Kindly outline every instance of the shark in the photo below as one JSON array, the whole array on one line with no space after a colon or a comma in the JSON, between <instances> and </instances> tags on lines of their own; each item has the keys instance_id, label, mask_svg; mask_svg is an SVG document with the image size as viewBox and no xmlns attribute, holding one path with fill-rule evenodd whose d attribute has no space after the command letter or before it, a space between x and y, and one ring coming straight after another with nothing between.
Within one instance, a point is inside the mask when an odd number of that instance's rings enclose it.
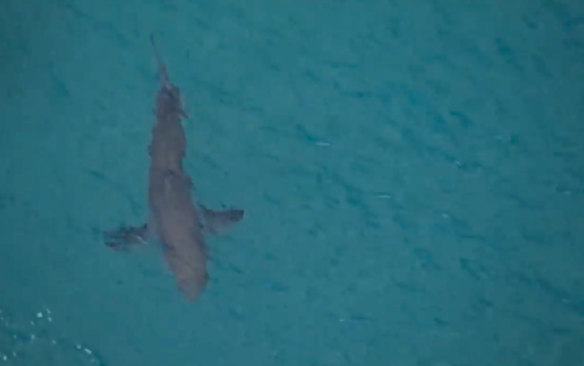
<instances>
[{"instance_id":1,"label":"shark","mask_svg":"<svg viewBox=\"0 0 584 366\"><path fill-rule=\"evenodd\" d=\"M206 265L208 256L205 238L206 234L215 234L241 220L245 210L233 208L221 210L212 210L199 203L194 203L193 194L194 189L193 181L183 168L183 162L186 152L187 141L182 122L182 118L189 118L184 109L180 89L171 80L152 33L149 38L158 68L160 86L155 97L155 122L151 132L151 140L148 150L150 161L148 177L148 201L149 213L147 222L139 226L123 226L104 232L106 246L118 251L124 251L135 245L155 241L161 245L164 258L175 279L179 289L185 299L193 302L201 296L209 279Z\"/></svg>"}]
</instances>

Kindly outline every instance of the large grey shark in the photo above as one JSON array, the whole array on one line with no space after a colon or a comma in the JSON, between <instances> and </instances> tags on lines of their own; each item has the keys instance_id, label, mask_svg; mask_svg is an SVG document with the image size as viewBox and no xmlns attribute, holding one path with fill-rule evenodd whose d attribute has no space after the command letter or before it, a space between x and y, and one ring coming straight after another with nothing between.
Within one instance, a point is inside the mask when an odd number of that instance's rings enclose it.
<instances>
[{"instance_id":1,"label":"large grey shark","mask_svg":"<svg viewBox=\"0 0 584 366\"><path fill-rule=\"evenodd\" d=\"M170 82L166 66L151 34L150 39L157 62L161 86L156 95L156 122L152 130L149 150L150 160L148 193L149 211L148 223L138 227L122 227L106 232L106 244L116 250L123 250L132 245L154 239L160 242L167 263L175 277L179 288L187 300L194 300L200 296L208 280L206 265L207 255L204 239L205 233L214 233L227 226L242 219L244 211L239 209L230 209L222 211L211 210L200 204L194 205L192 197L193 183L189 176L184 172L182 163L186 150L186 136L180 119L187 116L182 107L180 88Z\"/></svg>"}]
</instances>

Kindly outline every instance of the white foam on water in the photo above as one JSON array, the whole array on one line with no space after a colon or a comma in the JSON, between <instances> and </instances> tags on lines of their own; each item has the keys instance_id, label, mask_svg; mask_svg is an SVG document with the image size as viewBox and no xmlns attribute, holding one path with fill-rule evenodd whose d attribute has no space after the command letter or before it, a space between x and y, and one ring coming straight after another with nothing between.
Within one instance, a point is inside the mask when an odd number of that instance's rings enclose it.
<instances>
[{"instance_id":1,"label":"white foam on water","mask_svg":"<svg viewBox=\"0 0 584 366\"><path fill-rule=\"evenodd\" d=\"M57 326L53 321L51 309L46 308L33 314L32 319L15 321L6 310L0 307L0 343L2 347L0 354L0 360L3 364L12 365L21 365L25 360L27 364L43 364L44 360L50 359L59 364L92 365L105 365L99 354L86 345L64 338L51 336L53 327Z\"/></svg>"}]
</instances>

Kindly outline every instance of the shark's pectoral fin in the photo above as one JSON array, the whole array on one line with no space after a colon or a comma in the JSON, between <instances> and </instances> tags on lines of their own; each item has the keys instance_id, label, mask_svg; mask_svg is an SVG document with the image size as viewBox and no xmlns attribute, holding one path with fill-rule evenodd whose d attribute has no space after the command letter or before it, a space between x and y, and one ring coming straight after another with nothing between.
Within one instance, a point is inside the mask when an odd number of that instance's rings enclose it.
<instances>
[{"instance_id":1,"label":"shark's pectoral fin","mask_svg":"<svg viewBox=\"0 0 584 366\"><path fill-rule=\"evenodd\" d=\"M243 218L244 214L244 210L238 209L232 209L217 211L209 209L202 205L199 205L201 209L203 215L204 221L204 230L212 234L215 234L224 229L228 227L232 224L239 221Z\"/></svg>"},{"instance_id":2,"label":"shark's pectoral fin","mask_svg":"<svg viewBox=\"0 0 584 366\"><path fill-rule=\"evenodd\" d=\"M124 226L104 232L105 240L105 244L109 247L117 251L123 251L127 250L131 247L136 245L145 243L147 241L148 231L148 224L137 227L130 227Z\"/></svg>"}]
</instances>

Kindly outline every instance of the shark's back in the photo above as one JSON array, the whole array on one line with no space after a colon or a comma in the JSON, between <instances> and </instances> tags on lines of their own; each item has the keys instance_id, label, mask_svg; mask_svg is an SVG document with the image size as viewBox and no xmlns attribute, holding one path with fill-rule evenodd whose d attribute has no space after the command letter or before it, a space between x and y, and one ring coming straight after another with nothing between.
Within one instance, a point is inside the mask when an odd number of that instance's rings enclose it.
<instances>
[{"instance_id":1,"label":"shark's back","mask_svg":"<svg viewBox=\"0 0 584 366\"><path fill-rule=\"evenodd\" d=\"M152 130L152 138L149 150L150 158L149 187L150 225L163 247L165 258L177 281L179 287L187 299L195 299L203 290L208 279L206 267L206 252L203 233L205 226L210 232L215 227L224 226L240 220L243 216L243 210L229 210L217 212L195 206L192 197L192 180L183 170L182 163L186 149L186 137L181 121L185 115L181 102L180 90L170 82L166 68L151 37L152 43L158 62L161 79L161 86L156 96L156 122Z\"/></svg>"},{"instance_id":2,"label":"shark's back","mask_svg":"<svg viewBox=\"0 0 584 366\"><path fill-rule=\"evenodd\" d=\"M150 187L151 225L155 228L158 239L162 246L165 258L177 281L179 287L187 299L195 299L203 290L207 281L206 260L207 259L202 226L199 212L192 202L190 179L184 174L176 172L168 172L151 178Z\"/></svg>"},{"instance_id":3,"label":"shark's back","mask_svg":"<svg viewBox=\"0 0 584 366\"><path fill-rule=\"evenodd\" d=\"M192 180L184 171L182 162L186 151L186 136L180 119L186 116L182 107L179 88L170 82L167 71L154 42L151 36L152 45L158 63L161 85L156 95L156 121L152 129L152 135L149 150L150 160L148 192L149 208L149 220L147 224L135 227L122 227L105 232L108 246L117 250L123 250L134 244L146 242L149 237L155 236L162 246L165 258L175 277L181 291L187 300L194 300L201 294L208 280L206 265L207 257L203 234L217 232L222 228L242 219L244 212L238 209L229 209L221 211L213 211L199 204L195 205L192 198Z\"/></svg>"}]
</instances>

